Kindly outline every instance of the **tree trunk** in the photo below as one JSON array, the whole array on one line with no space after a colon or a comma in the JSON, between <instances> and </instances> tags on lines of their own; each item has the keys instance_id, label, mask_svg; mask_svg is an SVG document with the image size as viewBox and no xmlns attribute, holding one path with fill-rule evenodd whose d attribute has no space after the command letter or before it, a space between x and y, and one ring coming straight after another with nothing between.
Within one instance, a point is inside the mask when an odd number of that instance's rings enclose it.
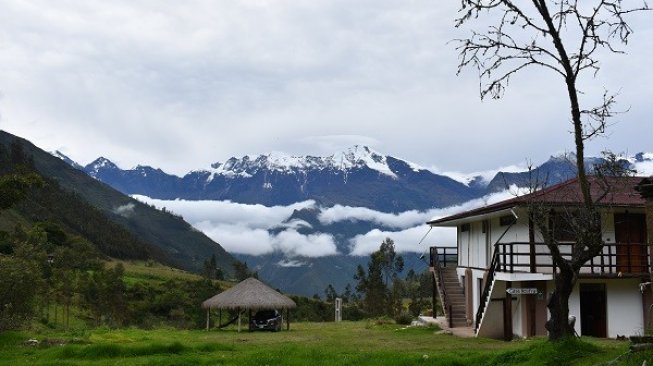
<instances>
[{"instance_id":1,"label":"tree trunk","mask_svg":"<svg viewBox=\"0 0 653 366\"><path fill-rule=\"evenodd\" d=\"M561 265L560 272L556 275L555 282L555 289L548 302L547 307L550 313L550 317L545 326L549 333L549 340L556 341L575 335L575 330L569 325L569 298L576 282L576 276L573 270L567 268L563 269Z\"/></svg>"}]
</instances>

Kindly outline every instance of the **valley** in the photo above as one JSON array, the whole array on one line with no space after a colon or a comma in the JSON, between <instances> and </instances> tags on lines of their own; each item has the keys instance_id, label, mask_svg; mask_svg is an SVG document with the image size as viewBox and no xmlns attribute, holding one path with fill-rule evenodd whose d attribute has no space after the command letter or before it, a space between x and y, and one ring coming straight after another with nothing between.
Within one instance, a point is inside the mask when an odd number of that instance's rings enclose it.
<instances>
[{"instance_id":1,"label":"valley","mask_svg":"<svg viewBox=\"0 0 653 366\"><path fill-rule=\"evenodd\" d=\"M278 153L234 158L212 164L210 169L189 172L180 177L150 166L138 166L132 169L122 169L106 158L99 158L83 167L57 151L53 154L74 167L126 194L130 195L139 201L180 216L256 271L272 285L287 292L311 296L315 294L322 295L325 288L331 283L339 292L352 282L356 266L365 264L368 256L387 236L396 241L398 250L410 259L406 270L423 271L427 266L419 257L433 245L450 245L455 239L455 232L442 228L434 230L420 243L427 230L425 221L489 204L526 191L522 188L532 184L553 185L576 175L573 156L554 156L529 171L497 171L491 177L471 174L452 177L426 169L410 162L377 152L366 146L354 146L347 150L327 156L291 156ZM622 163L644 172L653 172L652 154L641 153L623 158ZM587 158L588 171L601 162L603 158Z\"/></svg>"}]
</instances>

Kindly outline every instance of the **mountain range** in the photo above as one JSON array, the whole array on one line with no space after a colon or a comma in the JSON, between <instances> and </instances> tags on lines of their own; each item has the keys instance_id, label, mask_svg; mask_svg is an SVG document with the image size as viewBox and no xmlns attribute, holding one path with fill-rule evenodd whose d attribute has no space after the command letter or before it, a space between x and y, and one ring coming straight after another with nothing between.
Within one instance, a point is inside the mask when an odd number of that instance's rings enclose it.
<instances>
[{"instance_id":1,"label":"mountain range","mask_svg":"<svg viewBox=\"0 0 653 366\"><path fill-rule=\"evenodd\" d=\"M576 171L573 155L552 156L549 160L529 171L513 172L498 171L490 181L479 175L457 180L444 174L437 173L407 161L377 152L366 146L354 146L348 150L328 156L291 156L279 153L254 156L233 157L224 162L215 162L210 169L192 171L180 177L153 167L140 165L130 169L122 169L108 159L101 157L83 167L58 151L51 153L70 165L128 195L137 194L159 199L215 200L271 206L286 205L311 199L323 206L332 206L336 204L355 207L365 207L384 212L399 212L452 206L487 194L505 190L509 185L526 186L535 182L539 185L550 185L575 177ZM630 167L636 162L651 161L650 154L640 153L629 159L622 159L623 163ZM605 160L592 157L586 160L588 171Z\"/></svg>"},{"instance_id":2,"label":"mountain range","mask_svg":"<svg viewBox=\"0 0 653 366\"><path fill-rule=\"evenodd\" d=\"M270 206L284 206L309 200L316 202L313 207L297 209L282 222L267 228L272 237L287 229L289 223L302 223L295 230L302 235L326 234L333 238L338 254L316 257L289 255L277 251L263 255L238 254L238 258L245 261L270 283L288 292L311 295L332 284L339 290L351 281L357 265L366 263L367 257L351 255L352 238L374 231L392 232L393 228L371 220L359 219L325 223L318 218L322 212L314 207L332 207L336 205L367 208L375 211L396 214L410 210L423 211L456 205L496 192L503 191L511 185L526 186L535 182L539 185L551 185L574 177L576 173L573 156L554 156L542 164L531 169L518 172L497 172L490 180L477 175L455 179L392 156L382 154L364 146L354 146L347 150L328 156L290 156L279 152L255 156L232 157L224 162L217 162L204 170L191 171L183 176L176 176L150 166L140 166L124 170L103 156L83 167L59 152L52 153L72 166L128 195L141 195L160 200L196 200L223 201ZM628 166L651 161L652 155L642 153L621 162ZM588 158L588 169L603 161L601 158Z\"/></svg>"},{"instance_id":3,"label":"mountain range","mask_svg":"<svg viewBox=\"0 0 653 366\"><path fill-rule=\"evenodd\" d=\"M159 169L147 166L138 166L132 169L123 170L107 159L99 158L82 168L86 173L126 194L138 194L161 199L224 200L249 204L262 204L267 206L286 205L311 199L324 206L341 205L366 207L386 212L399 212L412 209L425 209L452 205L478 196L480 192L462 183L393 157L381 155L364 146L356 146L345 152L325 157L293 157L280 154L271 154L252 157L246 156L212 164L210 169L190 172L182 177L168 174ZM76 166L69 158L58 154L63 159Z\"/></svg>"}]
</instances>

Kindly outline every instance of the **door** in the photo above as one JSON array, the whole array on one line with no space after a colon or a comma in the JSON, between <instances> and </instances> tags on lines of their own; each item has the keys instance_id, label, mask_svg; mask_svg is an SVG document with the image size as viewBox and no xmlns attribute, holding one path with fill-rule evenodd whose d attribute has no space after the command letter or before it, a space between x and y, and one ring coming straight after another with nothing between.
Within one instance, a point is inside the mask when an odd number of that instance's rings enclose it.
<instances>
[{"instance_id":1,"label":"door","mask_svg":"<svg viewBox=\"0 0 653 366\"><path fill-rule=\"evenodd\" d=\"M579 284L580 300L581 336L590 336L603 338L607 337L607 301L605 284Z\"/></svg>"},{"instance_id":2,"label":"door","mask_svg":"<svg viewBox=\"0 0 653 366\"><path fill-rule=\"evenodd\" d=\"M617 272L626 273L648 273L648 263L646 243L646 223L644 214L635 214L626 212L614 215L615 229L615 240L617 244L616 256Z\"/></svg>"},{"instance_id":3,"label":"door","mask_svg":"<svg viewBox=\"0 0 653 366\"><path fill-rule=\"evenodd\" d=\"M489 220L484 220L482 223L482 231L484 235L486 254L486 263L485 267L487 268L490 266L493 254L493 247L491 241L491 228Z\"/></svg>"}]
</instances>

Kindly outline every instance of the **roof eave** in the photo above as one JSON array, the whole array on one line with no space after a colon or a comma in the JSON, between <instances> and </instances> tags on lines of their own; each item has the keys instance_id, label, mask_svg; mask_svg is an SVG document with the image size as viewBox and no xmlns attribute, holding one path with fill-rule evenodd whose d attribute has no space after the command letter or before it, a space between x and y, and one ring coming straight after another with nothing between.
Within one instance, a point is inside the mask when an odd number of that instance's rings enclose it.
<instances>
[{"instance_id":1,"label":"roof eave","mask_svg":"<svg viewBox=\"0 0 653 366\"><path fill-rule=\"evenodd\" d=\"M489 219L505 215L510 214L512 210L516 210L519 208L516 206L494 210L489 212L485 212L477 214L466 215L458 217L455 215L436 220L431 221L426 223L433 227L455 227L462 224Z\"/></svg>"}]
</instances>

